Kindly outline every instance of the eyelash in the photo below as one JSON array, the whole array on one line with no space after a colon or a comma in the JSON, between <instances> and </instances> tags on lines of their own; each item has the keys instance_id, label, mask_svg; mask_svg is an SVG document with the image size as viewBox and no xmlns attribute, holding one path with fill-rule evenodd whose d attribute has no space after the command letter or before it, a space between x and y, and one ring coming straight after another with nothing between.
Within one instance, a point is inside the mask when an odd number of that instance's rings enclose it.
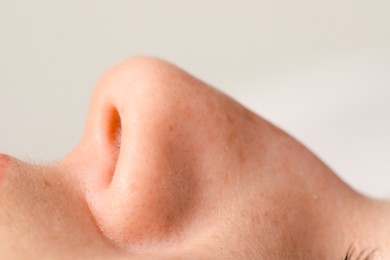
<instances>
[{"instance_id":1,"label":"eyelash","mask_svg":"<svg viewBox=\"0 0 390 260\"><path fill-rule=\"evenodd\" d=\"M373 249L369 250L370 249L365 249L358 254L357 254L356 258L353 259L358 260L368 260L372 259L372 257L377 251L377 249ZM347 254L346 255L343 259L344 260L353 260L352 256L353 258L355 251L355 249L352 245L348 250Z\"/></svg>"}]
</instances>

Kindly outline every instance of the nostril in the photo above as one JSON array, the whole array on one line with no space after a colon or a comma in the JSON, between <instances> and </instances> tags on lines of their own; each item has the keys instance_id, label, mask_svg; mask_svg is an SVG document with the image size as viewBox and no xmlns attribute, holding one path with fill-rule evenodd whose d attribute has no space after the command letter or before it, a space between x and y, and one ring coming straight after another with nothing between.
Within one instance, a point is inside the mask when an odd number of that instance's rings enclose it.
<instances>
[{"instance_id":1,"label":"nostril","mask_svg":"<svg viewBox=\"0 0 390 260\"><path fill-rule=\"evenodd\" d=\"M104 182L106 185L110 185L114 176L116 169L119 156L121 148L122 130L122 124L120 115L118 111L115 106L111 105L107 105L102 111L104 116L99 120L99 124L102 126L97 134L99 135L99 140L102 140L102 147L104 152L102 160L108 162L104 170L105 174Z\"/></svg>"},{"instance_id":2,"label":"nostril","mask_svg":"<svg viewBox=\"0 0 390 260\"><path fill-rule=\"evenodd\" d=\"M118 155L119 151L120 151L122 135L122 128L121 119L118 110L114 107L112 107L109 112L108 137L110 146L112 147L115 154L116 155Z\"/></svg>"}]
</instances>

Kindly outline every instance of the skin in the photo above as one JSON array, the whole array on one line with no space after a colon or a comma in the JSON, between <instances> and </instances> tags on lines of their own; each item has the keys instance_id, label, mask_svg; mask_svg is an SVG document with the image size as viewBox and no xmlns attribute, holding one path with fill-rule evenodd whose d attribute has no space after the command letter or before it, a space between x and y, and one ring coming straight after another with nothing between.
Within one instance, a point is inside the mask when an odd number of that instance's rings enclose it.
<instances>
[{"instance_id":1,"label":"skin","mask_svg":"<svg viewBox=\"0 0 390 260\"><path fill-rule=\"evenodd\" d=\"M390 258L389 203L365 197L350 188L314 155L292 137L223 94L167 62L147 57L138 57L124 61L108 71L99 82L93 95L84 135L77 147L61 160L47 165L34 165L0 154L0 258L13 259L343 259L352 245L356 256L361 251L375 249L374 259Z\"/></svg>"}]
</instances>

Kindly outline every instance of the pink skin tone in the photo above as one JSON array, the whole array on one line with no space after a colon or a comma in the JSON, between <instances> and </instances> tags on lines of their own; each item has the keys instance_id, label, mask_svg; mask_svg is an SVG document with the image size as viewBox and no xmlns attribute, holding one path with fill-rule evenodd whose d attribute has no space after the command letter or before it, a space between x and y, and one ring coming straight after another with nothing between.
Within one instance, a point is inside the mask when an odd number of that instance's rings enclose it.
<instances>
[{"instance_id":1,"label":"pink skin tone","mask_svg":"<svg viewBox=\"0 0 390 260\"><path fill-rule=\"evenodd\" d=\"M8 155L4 154L0 154L0 170L3 171L4 171L4 170L7 166L8 162L9 164L10 158ZM2 173L1 171L0 173Z\"/></svg>"},{"instance_id":2,"label":"pink skin tone","mask_svg":"<svg viewBox=\"0 0 390 260\"><path fill-rule=\"evenodd\" d=\"M376 249L375 258L390 256L389 203L368 198L354 191L308 150L287 134L220 92L167 62L147 57L138 57L124 61L108 71L99 82L93 96L84 134L78 146L61 160L47 165L32 165L4 155L0 155L0 258L33 259L207 259L342 259L352 244L357 250Z\"/></svg>"},{"instance_id":3,"label":"pink skin tone","mask_svg":"<svg viewBox=\"0 0 390 260\"><path fill-rule=\"evenodd\" d=\"M10 160L10 157L4 154L0 154L0 182L1 184L1 180L2 180L5 169L7 166Z\"/></svg>"}]
</instances>

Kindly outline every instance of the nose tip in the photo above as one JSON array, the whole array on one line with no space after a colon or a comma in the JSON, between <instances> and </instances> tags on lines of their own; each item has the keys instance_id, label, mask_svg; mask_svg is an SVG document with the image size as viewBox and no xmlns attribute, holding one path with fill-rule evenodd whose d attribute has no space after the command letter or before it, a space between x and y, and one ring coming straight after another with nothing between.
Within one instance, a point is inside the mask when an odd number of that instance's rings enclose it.
<instances>
[{"instance_id":1,"label":"nose tip","mask_svg":"<svg viewBox=\"0 0 390 260\"><path fill-rule=\"evenodd\" d=\"M84 153L93 154L97 161L107 161L105 171L103 184L109 185L114 177L113 171L116 167L120 154L135 154L132 158L148 147L149 150L156 150L166 146L166 142L173 142L173 139L178 139L177 130L195 119L205 115L201 115L200 96L208 96L201 92L214 91L175 66L160 59L148 57L136 57L124 61L113 67L99 80L93 95L84 135L80 147L87 147L89 151L82 149ZM144 160L137 160L137 165L141 165ZM131 151L136 148L137 152Z\"/></svg>"},{"instance_id":2,"label":"nose tip","mask_svg":"<svg viewBox=\"0 0 390 260\"><path fill-rule=\"evenodd\" d=\"M0 152L0 181L5 177L5 173L11 161L11 157L5 154L1 154Z\"/></svg>"},{"instance_id":3,"label":"nose tip","mask_svg":"<svg viewBox=\"0 0 390 260\"><path fill-rule=\"evenodd\" d=\"M5 168L11 160L11 157L9 155L0 153L0 168Z\"/></svg>"}]
</instances>

